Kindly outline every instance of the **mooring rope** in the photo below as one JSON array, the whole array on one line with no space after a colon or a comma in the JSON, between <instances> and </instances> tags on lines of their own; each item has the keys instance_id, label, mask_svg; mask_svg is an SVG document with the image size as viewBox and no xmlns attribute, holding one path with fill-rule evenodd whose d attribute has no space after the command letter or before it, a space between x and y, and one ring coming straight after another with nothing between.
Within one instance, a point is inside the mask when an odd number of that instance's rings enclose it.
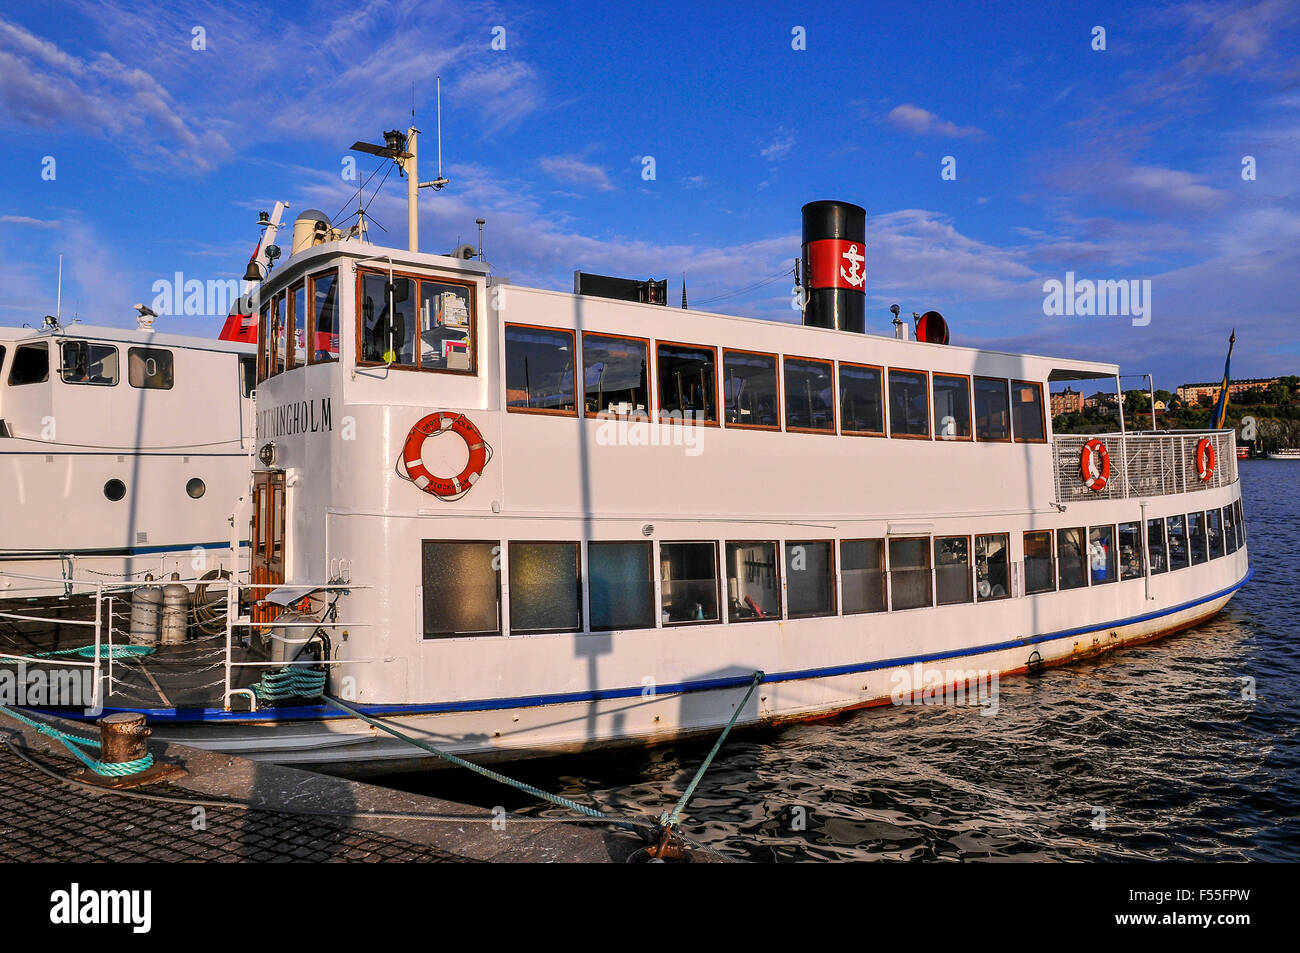
<instances>
[{"instance_id":1,"label":"mooring rope","mask_svg":"<svg viewBox=\"0 0 1300 953\"><path fill-rule=\"evenodd\" d=\"M110 646L101 644L98 658L111 658L115 659L144 657L153 654L156 650L152 646L128 644ZM34 653L32 657L54 657L74 654L87 658L95 658L96 650L94 645Z\"/></svg>"},{"instance_id":2,"label":"mooring rope","mask_svg":"<svg viewBox=\"0 0 1300 953\"><path fill-rule=\"evenodd\" d=\"M121 777L138 773L152 767L154 763L153 755L147 752L143 757L127 762L107 763L91 758L76 746L80 745L95 748L101 748L100 740L71 734L25 716L5 706L0 705L0 712L34 729L39 733L52 738L60 742L92 771L100 776L111 777Z\"/></svg>"},{"instance_id":3,"label":"mooring rope","mask_svg":"<svg viewBox=\"0 0 1300 953\"><path fill-rule=\"evenodd\" d=\"M266 673L260 681L250 686L259 700L276 701L294 697L315 698L322 696L326 684L327 676L325 672L312 671L301 667L289 667Z\"/></svg>"}]
</instances>

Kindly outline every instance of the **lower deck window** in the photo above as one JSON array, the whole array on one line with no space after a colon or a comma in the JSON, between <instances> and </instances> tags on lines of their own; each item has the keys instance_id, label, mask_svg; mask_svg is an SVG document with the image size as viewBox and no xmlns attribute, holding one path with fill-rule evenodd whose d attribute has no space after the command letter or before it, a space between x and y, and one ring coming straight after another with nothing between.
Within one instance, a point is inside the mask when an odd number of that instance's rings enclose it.
<instances>
[{"instance_id":1,"label":"lower deck window","mask_svg":"<svg viewBox=\"0 0 1300 953\"><path fill-rule=\"evenodd\" d=\"M806 542L789 542L785 543L788 613L790 618L828 616L836 614L832 544L828 541L810 541Z\"/></svg>"},{"instance_id":2,"label":"lower deck window","mask_svg":"<svg viewBox=\"0 0 1300 953\"><path fill-rule=\"evenodd\" d=\"M1238 541L1238 548L1242 548L1246 545L1247 539L1242 507L1242 503L1239 497L1233 504Z\"/></svg>"},{"instance_id":3,"label":"lower deck window","mask_svg":"<svg viewBox=\"0 0 1300 953\"><path fill-rule=\"evenodd\" d=\"M1023 539L1025 574L1025 590L1027 595L1055 591L1055 571L1051 531L1033 531L1024 533Z\"/></svg>"},{"instance_id":4,"label":"lower deck window","mask_svg":"<svg viewBox=\"0 0 1300 953\"><path fill-rule=\"evenodd\" d=\"M582 627L581 592L579 570L578 542L510 542L509 547L510 623L512 632L525 633L560 631L580 631Z\"/></svg>"},{"instance_id":5,"label":"lower deck window","mask_svg":"<svg viewBox=\"0 0 1300 953\"><path fill-rule=\"evenodd\" d=\"M1118 529L1119 563L1120 579L1140 578L1143 574L1141 535L1141 528L1139 522L1120 523Z\"/></svg>"},{"instance_id":6,"label":"lower deck window","mask_svg":"<svg viewBox=\"0 0 1300 953\"><path fill-rule=\"evenodd\" d=\"M1164 518L1147 520L1147 550L1151 574L1161 574L1168 570L1168 558L1165 537L1165 523Z\"/></svg>"},{"instance_id":7,"label":"lower deck window","mask_svg":"<svg viewBox=\"0 0 1300 953\"><path fill-rule=\"evenodd\" d=\"M938 605L972 602L972 584L970 568L970 541L967 536L953 537L936 537L934 541L934 554L936 601Z\"/></svg>"},{"instance_id":8,"label":"lower deck window","mask_svg":"<svg viewBox=\"0 0 1300 953\"><path fill-rule=\"evenodd\" d=\"M1223 530L1223 536L1226 553L1230 554L1235 553L1238 548L1238 539L1235 521L1234 507L1230 505L1222 508Z\"/></svg>"},{"instance_id":9,"label":"lower deck window","mask_svg":"<svg viewBox=\"0 0 1300 953\"><path fill-rule=\"evenodd\" d=\"M496 542L424 541L422 549L423 635L425 639L458 636L496 635L500 633L500 545Z\"/></svg>"},{"instance_id":10,"label":"lower deck window","mask_svg":"<svg viewBox=\"0 0 1300 953\"><path fill-rule=\"evenodd\" d=\"M929 540L924 538L889 539L889 569L891 585L891 603L894 610L909 609L933 605L932 595Z\"/></svg>"},{"instance_id":11,"label":"lower deck window","mask_svg":"<svg viewBox=\"0 0 1300 953\"><path fill-rule=\"evenodd\" d=\"M1057 530L1058 589L1065 590L1083 587L1087 584L1084 559L1085 549L1085 528L1080 527Z\"/></svg>"},{"instance_id":12,"label":"lower deck window","mask_svg":"<svg viewBox=\"0 0 1300 953\"><path fill-rule=\"evenodd\" d=\"M1094 585L1117 581L1117 561L1115 543L1114 526L1092 526L1089 535L1089 546L1088 553L1092 584Z\"/></svg>"},{"instance_id":13,"label":"lower deck window","mask_svg":"<svg viewBox=\"0 0 1300 953\"><path fill-rule=\"evenodd\" d=\"M1208 560L1208 548L1206 534L1206 524L1204 512L1196 512L1187 515L1187 526L1191 561L1193 565L1203 563Z\"/></svg>"},{"instance_id":14,"label":"lower deck window","mask_svg":"<svg viewBox=\"0 0 1300 953\"><path fill-rule=\"evenodd\" d=\"M840 549L843 613L850 614L885 611L886 607L884 545L881 539L843 540Z\"/></svg>"},{"instance_id":15,"label":"lower deck window","mask_svg":"<svg viewBox=\"0 0 1300 953\"><path fill-rule=\"evenodd\" d=\"M654 614L653 578L651 574L651 544L647 542L590 542L588 546L588 580L591 627L593 631L647 628L655 627Z\"/></svg>"},{"instance_id":16,"label":"lower deck window","mask_svg":"<svg viewBox=\"0 0 1300 953\"><path fill-rule=\"evenodd\" d=\"M1190 566L1190 554L1186 526L1186 518L1181 515L1168 517L1169 566L1172 571Z\"/></svg>"},{"instance_id":17,"label":"lower deck window","mask_svg":"<svg viewBox=\"0 0 1300 953\"><path fill-rule=\"evenodd\" d=\"M729 620L735 622L781 619L779 570L775 542L738 542L726 544Z\"/></svg>"},{"instance_id":18,"label":"lower deck window","mask_svg":"<svg viewBox=\"0 0 1300 953\"><path fill-rule=\"evenodd\" d=\"M664 625L719 621L719 602L717 555L717 544L713 542L665 542L660 545L661 617Z\"/></svg>"},{"instance_id":19,"label":"lower deck window","mask_svg":"<svg viewBox=\"0 0 1300 953\"><path fill-rule=\"evenodd\" d=\"M1207 529L1209 554L1211 559L1221 558L1225 553L1221 519L1221 514L1218 508L1207 511Z\"/></svg>"},{"instance_id":20,"label":"lower deck window","mask_svg":"<svg viewBox=\"0 0 1300 953\"><path fill-rule=\"evenodd\" d=\"M976 586L979 600L986 601L1004 598L1010 596L1009 553L1009 538L1007 534L993 534L975 537Z\"/></svg>"}]
</instances>

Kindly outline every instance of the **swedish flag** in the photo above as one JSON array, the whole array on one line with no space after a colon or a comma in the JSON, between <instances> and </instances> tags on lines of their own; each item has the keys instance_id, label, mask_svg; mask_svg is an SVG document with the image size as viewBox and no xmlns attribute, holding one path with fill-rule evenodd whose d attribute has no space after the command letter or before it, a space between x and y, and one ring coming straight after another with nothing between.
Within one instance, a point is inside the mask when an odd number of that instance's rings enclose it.
<instances>
[{"instance_id":1,"label":"swedish flag","mask_svg":"<svg viewBox=\"0 0 1300 953\"><path fill-rule=\"evenodd\" d=\"M1230 363L1233 346L1235 342L1235 327L1230 336L1229 349L1225 364L1224 376L1218 398L1211 419L1211 429L1224 429L1227 410L1230 373Z\"/></svg>"}]
</instances>

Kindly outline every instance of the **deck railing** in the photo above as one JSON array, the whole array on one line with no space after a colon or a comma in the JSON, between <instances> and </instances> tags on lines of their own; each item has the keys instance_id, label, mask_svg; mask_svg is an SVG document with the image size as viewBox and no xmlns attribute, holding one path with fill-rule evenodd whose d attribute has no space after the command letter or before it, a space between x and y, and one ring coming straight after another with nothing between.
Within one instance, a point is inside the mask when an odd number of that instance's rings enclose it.
<instances>
[{"instance_id":1,"label":"deck railing","mask_svg":"<svg viewBox=\"0 0 1300 953\"><path fill-rule=\"evenodd\" d=\"M1054 479L1057 501L1062 502L1089 500L1109 500L1185 493L1231 485L1238 479L1234 430L1206 430L1163 433L1117 433L1082 435L1057 435L1053 437ZM1110 457L1111 471L1105 486L1097 490L1090 489L1082 477L1083 446L1092 438L1103 442ZM1208 479L1202 479L1198 469L1197 450L1202 440L1208 440L1214 451L1214 465Z\"/></svg>"}]
</instances>

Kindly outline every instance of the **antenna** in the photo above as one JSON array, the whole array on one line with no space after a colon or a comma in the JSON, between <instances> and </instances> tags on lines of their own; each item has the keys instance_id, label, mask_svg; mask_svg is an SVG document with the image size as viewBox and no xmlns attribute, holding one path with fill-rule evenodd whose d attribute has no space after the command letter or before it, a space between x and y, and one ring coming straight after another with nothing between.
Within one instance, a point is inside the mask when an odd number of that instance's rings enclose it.
<instances>
[{"instance_id":1,"label":"antenna","mask_svg":"<svg viewBox=\"0 0 1300 953\"><path fill-rule=\"evenodd\" d=\"M436 77L436 92L437 102L436 107L437 119L438 161L438 172L437 181L445 181L443 178L442 161L441 134L440 76L440 75ZM441 188L441 186L435 186L435 188Z\"/></svg>"},{"instance_id":2,"label":"antenna","mask_svg":"<svg viewBox=\"0 0 1300 953\"><path fill-rule=\"evenodd\" d=\"M59 254L58 278L56 304L56 320L61 320L61 296L62 274L63 255Z\"/></svg>"}]
</instances>

